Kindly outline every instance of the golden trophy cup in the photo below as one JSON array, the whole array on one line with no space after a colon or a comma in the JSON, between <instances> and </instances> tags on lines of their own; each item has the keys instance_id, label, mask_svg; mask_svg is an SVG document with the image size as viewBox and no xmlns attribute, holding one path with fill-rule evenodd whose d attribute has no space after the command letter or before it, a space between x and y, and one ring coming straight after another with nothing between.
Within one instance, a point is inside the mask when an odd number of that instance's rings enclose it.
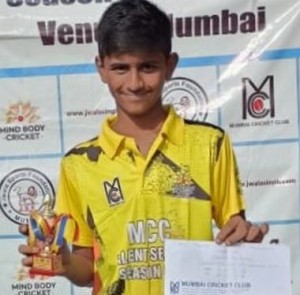
<instances>
[{"instance_id":1,"label":"golden trophy cup","mask_svg":"<svg viewBox=\"0 0 300 295\"><path fill-rule=\"evenodd\" d=\"M29 245L33 247L37 247L40 249L38 253L33 256L33 264L30 270L29 269L30 274L37 274L49 276L52 276L57 274L63 270L62 259L59 253L60 248L64 245L64 236L67 224L70 220L74 221L70 215L57 215L52 208L53 208L53 202L48 194L46 195L41 209L41 213L35 210L31 212L29 220ZM77 228L75 223L73 230L74 241L77 237Z\"/></svg>"}]
</instances>

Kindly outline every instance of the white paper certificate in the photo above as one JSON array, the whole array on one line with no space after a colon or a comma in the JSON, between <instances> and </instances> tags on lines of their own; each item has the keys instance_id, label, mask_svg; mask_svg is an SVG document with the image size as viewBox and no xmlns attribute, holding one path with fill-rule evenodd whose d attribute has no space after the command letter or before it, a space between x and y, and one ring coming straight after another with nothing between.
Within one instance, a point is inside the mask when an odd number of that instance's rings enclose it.
<instances>
[{"instance_id":1,"label":"white paper certificate","mask_svg":"<svg viewBox=\"0 0 300 295\"><path fill-rule=\"evenodd\" d=\"M288 246L279 244L256 244L244 243L233 246L218 245L214 242L206 242L175 240L165 240L165 295L268 295L291 295L290 250Z\"/></svg>"}]
</instances>

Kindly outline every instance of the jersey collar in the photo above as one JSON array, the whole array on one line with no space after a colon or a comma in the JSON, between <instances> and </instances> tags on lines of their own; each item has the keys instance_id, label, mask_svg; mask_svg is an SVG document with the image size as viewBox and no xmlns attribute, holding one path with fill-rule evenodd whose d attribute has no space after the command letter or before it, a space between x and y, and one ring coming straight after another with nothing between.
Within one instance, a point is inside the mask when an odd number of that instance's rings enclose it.
<instances>
[{"instance_id":1,"label":"jersey collar","mask_svg":"<svg viewBox=\"0 0 300 295\"><path fill-rule=\"evenodd\" d=\"M162 127L161 132L162 135L169 140L172 144L176 145L180 145L183 141L183 137L184 121L182 118L177 115L173 107L169 106L168 109L169 114L165 122Z\"/></svg>"},{"instance_id":2,"label":"jersey collar","mask_svg":"<svg viewBox=\"0 0 300 295\"><path fill-rule=\"evenodd\" d=\"M105 119L102 125L101 133L99 137L99 143L104 152L108 155L108 157L112 159L114 157L125 147L126 136L116 133L111 127L112 122L116 119L116 115L112 115ZM160 133L165 139L169 140L172 144L176 145L180 145L183 141L183 137L184 121L182 118L177 115L173 107L168 107L168 115L162 127Z\"/></svg>"}]
</instances>

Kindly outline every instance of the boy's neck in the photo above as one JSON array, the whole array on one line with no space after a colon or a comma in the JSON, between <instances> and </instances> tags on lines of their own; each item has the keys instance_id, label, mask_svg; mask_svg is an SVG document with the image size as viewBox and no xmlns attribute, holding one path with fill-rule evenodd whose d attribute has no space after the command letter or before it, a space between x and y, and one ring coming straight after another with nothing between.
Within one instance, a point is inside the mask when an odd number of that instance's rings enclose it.
<instances>
[{"instance_id":1,"label":"boy's neck","mask_svg":"<svg viewBox=\"0 0 300 295\"><path fill-rule=\"evenodd\" d=\"M159 109L154 112L150 112L141 116L129 116L121 112L118 113L116 119L112 125L112 129L118 133L130 137L135 138L139 137L144 134L146 137L148 133L153 133L158 134L164 122L167 117L168 113L164 108Z\"/></svg>"},{"instance_id":2,"label":"boy's neck","mask_svg":"<svg viewBox=\"0 0 300 295\"><path fill-rule=\"evenodd\" d=\"M116 121L111 125L111 128L118 133L134 139L137 147L142 155L146 158L149 152L152 145L160 131L162 126L166 119L168 114L167 110L160 108L154 112L150 112L146 115L140 116L128 116L123 113L118 113Z\"/></svg>"}]
</instances>

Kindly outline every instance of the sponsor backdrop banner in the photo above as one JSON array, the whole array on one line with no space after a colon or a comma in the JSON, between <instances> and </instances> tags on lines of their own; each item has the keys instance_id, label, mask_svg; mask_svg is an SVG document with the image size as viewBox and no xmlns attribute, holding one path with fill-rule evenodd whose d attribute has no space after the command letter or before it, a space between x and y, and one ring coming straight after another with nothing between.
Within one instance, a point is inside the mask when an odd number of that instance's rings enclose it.
<instances>
[{"instance_id":1,"label":"sponsor backdrop banner","mask_svg":"<svg viewBox=\"0 0 300 295\"><path fill-rule=\"evenodd\" d=\"M173 79L166 84L163 95L164 103L174 105L178 113L191 120L210 122L219 125L230 134L236 153L248 210L248 218L255 222L268 222L272 228L264 243L277 242L289 244L292 255L292 283L293 295L300 294L300 243L299 164L300 34L300 4L299 0L218 1L176 0L155 1L168 12L173 31L174 50L180 54L180 61ZM18 246L26 240L18 232L18 225L27 222L29 210L41 208L42 196L49 194L54 200L60 159L75 143L97 136L100 123L106 115L114 112L115 106L105 85L100 82L94 63L96 53L95 28L101 14L112 1L106 0L2 0L0 4L0 206L0 237L1 261L0 276L1 294L30 295L90 294L90 288L78 288L63 279L29 275L26 269L21 266Z\"/></svg>"}]
</instances>

